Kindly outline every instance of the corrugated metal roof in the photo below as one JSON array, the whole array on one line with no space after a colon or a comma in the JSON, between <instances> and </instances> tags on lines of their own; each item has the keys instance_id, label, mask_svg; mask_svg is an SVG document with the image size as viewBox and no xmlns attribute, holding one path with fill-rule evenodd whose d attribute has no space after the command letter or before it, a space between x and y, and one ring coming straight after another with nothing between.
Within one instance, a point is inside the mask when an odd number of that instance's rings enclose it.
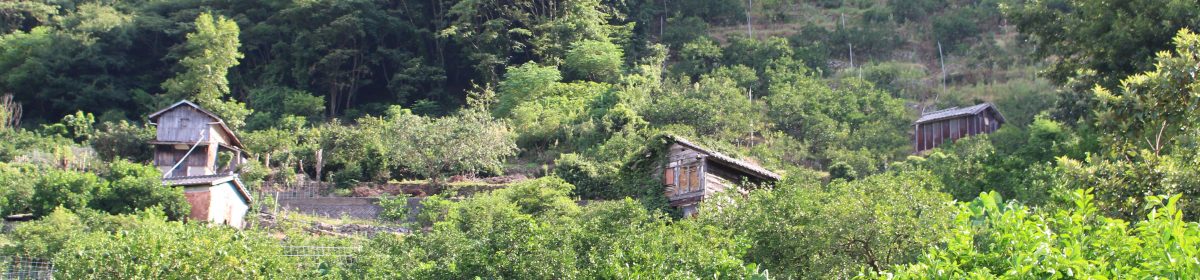
<instances>
[{"instance_id":1,"label":"corrugated metal roof","mask_svg":"<svg viewBox=\"0 0 1200 280\"><path fill-rule=\"evenodd\" d=\"M744 171L761 178L775 180L780 180L781 176L757 165L747 162L704 148L681 137L670 135L670 138L677 143L689 147L707 155L715 161L740 170Z\"/></svg>"},{"instance_id":2,"label":"corrugated metal roof","mask_svg":"<svg viewBox=\"0 0 1200 280\"><path fill-rule=\"evenodd\" d=\"M968 115L976 115L990 108L991 109L996 112L997 120L1001 122L1005 121L1003 117L992 103L983 103L972 106L963 108L954 107L946 109L925 113L915 122L918 123L922 123L934 121Z\"/></svg>"},{"instance_id":3,"label":"corrugated metal roof","mask_svg":"<svg viewBox=\"0 0 1200 280\"><path fill-rule=\"evenodd\" d=\"M213 175L192 176L172 177L167 177L162 179L163 185L174 186L213 186L227 182L232 182L237 191L245 198L248 203L252 202L252 197L244 187L238 176L233 174L217 174Z\"/></svg>"}]
</instances>

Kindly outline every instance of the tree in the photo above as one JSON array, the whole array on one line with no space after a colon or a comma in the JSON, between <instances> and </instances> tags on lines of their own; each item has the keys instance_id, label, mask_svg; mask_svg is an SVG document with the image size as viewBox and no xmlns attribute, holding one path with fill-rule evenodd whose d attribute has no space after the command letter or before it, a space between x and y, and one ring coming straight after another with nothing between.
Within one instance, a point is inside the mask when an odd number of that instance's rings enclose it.
<instances>
[{"instance_id":1,"label":"tree","mask_svg":"<svg viewBox=\"0 0 1200 280\"><path fill-rule=\"evenodd\" d=\"M621 68L624 58L623 50L618 46L610 42L590 40L583 40L572 45L570 50L567 51L565 59L565 67L573 73L575 77L600 82L613 82L617 80L622 73Z\"/></svg>"},{"instance_id":2,"label":"tree","mask_svg":"<svg viewBox=\"0 0 1200 280\"><path fill-rule=\"evenodd\" d=\"M240 43L238 39L239 29L235 21L203 12L195 21L195 31L188 34L185 48L187 55L180 60L180 65L184 68L183 72L161 84L166 91L163 96L165 102L173 102L183 99L191 100L222 117L228 125L235 129L239 128L245 124L245 118L252 112L245 105L234 100L228 100L230 92L228 76L229 69L239 64L239 60L245 56L239 51Z\"/></svg>"},{"instance_id":3,"label":"tree","mask_svg":"<svg viewBox=\"0 0 1200 280\"><path fill-rule=\"evenodd\" d=\"M419 116L394 106L385 120L383 138L387 146L386 155L396 162L411 169L416 173L430 180L434 184L440 184L446 173L473 174L484 172L495 174L500 173L501 165L505 158L516 154L515 135L506 122L493 119L485 112L477 110L464 110L450 116L435 118Z\"/></svg>"},{"instance_id":4,"label":"tree","mask_svg":"<svg viewBox=\"0 0 1200 280\"><path fill-rule=\"evenodd\" d=\"M1087 78L1086 84L1099 84L1106 87L1114 87L1123 77L1153 68L1153 55L1157 52L1170 49L1171 39L1176 30L1183 28L1200 28L1200 18L1194 15L1200 9L1200 3L1192 1L1144 0L1114 2L1099 0L1075 0L1033 1L1025 0L1001 6L1005 15L1013 22L1022 33L1029 36L1036 45L1035 57L1052 58L1055 62L1049 64L1048 76L1062 85L1072 78ZM1098 76L1093 77L1079 76L1093 70Z\"/></svg>"},{"instance_id":5,"label":"tree","mask_svg":"<svg viewBox=\"0 0 1200 280\"><path fill-rule=\"evenodd\" d=\"M155 129L147 125L138 125L123 121L102 123L90 142L91 146L102 160L111 161L121 157L134 162L149 163L153 158L153 150L149 144L155 137Z\"/></svg>"},{"instance_id":6,"label":"tree","mask_svg":"<svg viewBox=\"0 0 1200 280\"><path fill-rule=\"evenodd\" d=\"M948 195L939 192L940 184L928 171L882 173L852 181L838 180L822 187L819 183L786 179L771 190L756 190L743 198L736 194L707 200L702 204L699 219L702 223L720 228L738 229L739 235L750 240L751 246L745 258L749 262L758 263L779 278L848 278L864 270L876 272L918 259L919 251L941 242L943 236L948 235L952 219L944 213L953 209Z\"/></svg>"},{"instance_id":7,"label":"tree","mask_svg":"<svg viewBox=\"0 0 1200 280\"><path fill-rule=\"evenodd\" d=\"M1102 87L1095 88L1095 95L1100 102L1096 111L1098 124L1114 138L1115 152L1122 152L1136 148L1152 150L1155 154L1162 154L1183 143L1194 141L1200 134L1200 128L1194 125L1200 118L1200 111L1196 110L1200 103L1200 98L1195 94L1200 88L1200 83L1193 77L1200 63L1200 36L1186 29L1180 29L1174 39L1175 48L1174 52L1159 52L1156 57L1153 70L1129 76L1122 80L1120 91L1114 92Z\"/></svg>"}]
</instances>

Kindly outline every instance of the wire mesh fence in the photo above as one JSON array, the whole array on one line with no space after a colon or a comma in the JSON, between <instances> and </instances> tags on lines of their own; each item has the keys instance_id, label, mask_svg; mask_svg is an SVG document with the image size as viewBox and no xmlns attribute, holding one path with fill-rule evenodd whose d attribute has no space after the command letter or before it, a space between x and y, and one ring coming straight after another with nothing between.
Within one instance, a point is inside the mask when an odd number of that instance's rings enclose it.
<instances>
[{"instance_id":1,"label":"wire mesh fence","mask_svg":"<svg viewBox=\"0 0 1200 280\"><path fill-rule=\"evenodd\" d=\"M53 278L54 267L50 260L9 256L0 256L0 279L15 279L26 280L49 279Z\"/></svg>"}]
</instances>

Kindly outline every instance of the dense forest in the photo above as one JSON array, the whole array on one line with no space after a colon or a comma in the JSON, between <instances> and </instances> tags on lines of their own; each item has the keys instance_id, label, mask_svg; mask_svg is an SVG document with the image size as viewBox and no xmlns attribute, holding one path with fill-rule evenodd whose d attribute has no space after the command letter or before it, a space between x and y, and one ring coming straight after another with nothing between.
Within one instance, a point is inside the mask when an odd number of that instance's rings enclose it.
<instances>
[{"instance_id":1,"label":"dense forest","mask_svg":"<svg viewBox=\"0 0 1200 280\"><path fill-rule=\"evenodd\" d=\"M808 0L804 1L478 0L32 0L0 2L0 216L34 217L0 230L0 262L15 257L53 261L55 278L488 279L515 279L1136 278L1190 278L1200 274L1200 126L1200 80L1200 2L1159 0ZM251 160L237 170L251 191L308 181L328 182L339 195L364 186L414 181L444 191L424 197L416 220L406 220L399 198L381 198L381 223L413 229L410 233L361 236L317 235L294 226L236 229L186 220L190 206L181 187L163 186L161 170L151 166L155 128L147 115L185 99L219 115L241 139ZM688 217L669 205L653 168L670 138L683 137L782 174L780 182L705 200L698 215ZM926 112L988 102L1008 119L996 132L960 139L925 152L914 151L914 122ZM453 181L504 176L527 178L490 191L458 196ZM297 246L361 248L352 255L298 258L284 250ZM270 197L256 197L253 213L273 207Z\"/></svg>"}]
</instances>

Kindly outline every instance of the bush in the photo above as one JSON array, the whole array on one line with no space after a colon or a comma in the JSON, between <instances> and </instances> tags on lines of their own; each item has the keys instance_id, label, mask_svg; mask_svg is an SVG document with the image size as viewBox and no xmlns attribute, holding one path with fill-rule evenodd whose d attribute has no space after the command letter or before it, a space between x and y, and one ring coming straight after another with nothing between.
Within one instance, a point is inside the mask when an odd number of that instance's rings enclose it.
<instances>
[{"instance_id":1,"label":"bush","mask_svg":"<svg viewBox=\"0 0 1200 280\"><path fill-rule=\"evenodd\" d=\"M90 141L91 146L102 160L110 161L119 158L124 158L134 162L149 163L153 158L153 149L149 142L155 138L155 129L149 126L144 125L138 126L122 120L116 123L105 123L101 124L101 128Z\"/></svg>"},{"instance_id":2,"label":"bush","mask_svg":"<svg viewBox=\"0 0 1200 280\"><path fill-rule=\"evenodd\" d=\"M1144 219L1132 223L1102 216L1090 191L1077 190L1072 193L1068 208L1052 212L1031 210L1014 202L1004 203L995 192L980 194L976 200L960 205L953 227L954 234L945 238L946 245L927 250L917 263L894 267L892 272L878 276L882 279L985 278L1135 278L1183 277L1200 274L1200 264L1194 261L1200 256L1195 245L1200 242L1200 224L1185 221L1177 203L1181 196L1166 198L1159 196L1146 197L1154 207Z\"/></svg>"},{"instance_id":3,"label":"bush","mask_svg":"<svg viewBox=\"0 0 1200 280\"><path fill-rule=\"evenodd\" d=\"M104 177L108 183L108 187L96 194L96 200L91 203L93 208L115 214L130 214L150 209L161 209L170 220L181 220L189 215L191 208L185 197L181 187L171 187L162 185L161 174L155 167L119 160L111 163Z\"/></svg>"},{"instance_id":4,"label":"bush","mask_svg":"<svg viewBox=\"0 0 1200 280\"><path fill-rule=\"evenodd\" d=\"M129 225L114 231L93 231L70 239L53 259L55 266L55 278L72 279L106 278L127 279L178 279L200 276L219 279L306 278L314 275L303 276L310 271L301 270L290 258L284 257L279 241L258 232L244 231L226 227L212 227L199 223L169 222L161 212L150 211L142 214Z\"/></svg>"},{"instance_id":5,"label":"bush","mask_svg":"<svg viewBox=\"0 0 1200 280\"><path fill-rule=\"evenodd\" d=\"M408 219L409 215L408 198L405 196L398 196L394 197L380 197L377 203L382 210L379 214L379 217L391 221L404 221Z\"/></svg>"},{"instance_id":6,"label":"bush","mask_svg":"<svg viewBox=\"0 0 1200 280\"><path fill-rule=\"evenodd\" d=\"M702 278L735 278L766 277L756 266L746 264L739 258L748 246L723 229L687 221L673 222L661 213L650 212L632 200L602 202L580 208L565 196L570 186L555 178L520 184L513 191L503 190L454 202L439 200L447 207L425 208L444 218L436 220L428 232L405 237L382 236L371 240L344 278L367 279L385 278L404 279L459 279L475 277L485 278L538 279L625 279L643 277L659 279Z\"/></svg>"},{"instance_id":7,"label":"bush","mask_svg":"<svg viewBox=\"0 0 1200 280\"><path fill-rule=\"evenodd\" d=\"M32 214L39 216L47 215L56 208L61 206L73 210L79 210L87 208L97 193L104 192L107 187L103 179L91 173L84 173L73 171L52 169L42 170L43 173L35 184L36 191L31 200L30 206Z\"/></svg>"}]
</instances>

